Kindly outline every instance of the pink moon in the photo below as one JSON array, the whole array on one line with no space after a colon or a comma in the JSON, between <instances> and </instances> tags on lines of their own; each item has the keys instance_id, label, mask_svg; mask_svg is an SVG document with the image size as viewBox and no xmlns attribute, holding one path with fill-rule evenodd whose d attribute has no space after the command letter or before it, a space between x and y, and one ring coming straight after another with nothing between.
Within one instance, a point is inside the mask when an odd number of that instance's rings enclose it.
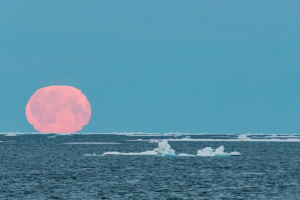
<instances>
[{"instance_id":1,"label":"pink moon","mask_svg":"<svg viewBox=\"0 0 300 200\"><path fill-rule=\"evenodd\" d=\"M33 125L36 130L43 133L75 133L80 130L81 130L84 125L88 124L91 116L91 107L86 97L80 90L70 86L48 86L40 89L36 91L30 99L26 107L26 115L29 123Z\"/></svg>"}]
</instances>

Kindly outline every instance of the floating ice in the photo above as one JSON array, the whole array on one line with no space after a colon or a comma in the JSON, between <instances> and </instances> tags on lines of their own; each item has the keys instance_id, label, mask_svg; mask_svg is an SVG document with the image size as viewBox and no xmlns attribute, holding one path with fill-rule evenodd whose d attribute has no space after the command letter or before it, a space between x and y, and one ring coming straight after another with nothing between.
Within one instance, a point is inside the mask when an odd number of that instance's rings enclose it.
<instances>
[{"instance_id":1,"label":"floating ice","mask_svg":"<svg viewBox=\"0 0 300 200\"><path fill-rule=\"evenodd\" d=\"M167 140L163 140L162 142L158 143L158 148L154 149L153 151L154 151L158 154L156 155L163 156L178 156L175 154L175 150L171 149L169 144L168 144Z\"/></svg>"},{"instance_id":2,"label":"floating ice","mask_svg":"<svg viewBox=\"0 0 300 200\"><path fill-rule=\"evenodd\" d=\"M232 152L228 154L229 153L224 152L224 147L222 146L218 147L220 148L215 149L215 150L210 147L207 147L201 150L198 150L197 152L197 156L238 156L241 154L238 152Z\"/></svg>"},{"instance_id":3,"label":"floating ice","mask_svg":"<svg viewBox=\"0 0 300 200\"><path fill-rule=\"evenodd\" d=\"M138 153L134 153L130 152L132 153L127 153L113 152L108 152L101 154L104 155L156 155L158 154L154 151L146 151L144 152Z\"/></svg>"},{"instance_id":4,"label":"floating ice","mask_svg":"<svg viewBox=\"0 0 300 200\"><path fill-rule=\"evenodd\" d=\"M158 148L156 148L152 151L147 151L138 153L134 153L130 152L131 153L110 152L107 152L102 154L103 156L106 155L148 155L167 156L177 156L175 153L175 150L171 149L170 145L169 145L167 140L163 140L162 142L158 143ZM229 153L229 154L224 152L224 147L222 146L218 147L220 148L215 149L215 150L210 147L207 147L201 150L198 150L197 155L198 156L237 156L241 154L238 152L233 152ZM178 154L178 156L195 156L190 154L180 153L182 154ZM85 155L89 155L91 154L87 154Z\"/></svg>"},{"instance_id":5,"label":"floating ice","mask_svg":"<svg viewBox=\"0 0 300 200\"><path fill-rule=\"evenodd\" d=\"M236 156L238 156L242 155L238 152L234 151L234 152L229 153L229 155Z\"/></svg>"},{"instance_id":6,"label":"floating ice","mask_svg":"<svg viewBox=\"0 0 300 200\"><path fill-rule=\"evenodd\" d=\"M182 153L177 155L180 156L196 156L194 155Z\"/></svg>"},{"instance_id":7,"label":"floating ice","mask_svg":"<svg viewBox=\"0 0 300 200\"><path fill-rule=\"evenodd\" d=\"M8 133L4 136L16 136L18 135L12 132L9 133Z\"/></svg>"},{"instance_id":8,"label":"floating ice","mask_svg":"<svg viewBox=\"0 0 300 200\"><path fill-rule=\"evenodd\" d=\"M101 154L104 155L150 155L167 156L178 156L175 154L175 150L171 149L172 148L170 146L166 140L161 141L163 142L158 143L158 148L156 148L152 151L147 151L139 153L128 153L112 152L108 152Z\"/></svg>"},{"instance_id":9,"label":"floating ice","mask_svg":"<svg viewBox=\"0 0 300 200\"><path fill-rule=\"evenodd\" d=\"M207 147L201 150L198 150L197 152L197 156L215 156L213 149L211 147Z\"/></svg>"},{"instance_id":10,"label":"floating ice","mask_svg":"<svg viewBox=\"0 0 300 200\"><path fill-rule=\"evenodd\" d=\"M238 139L242 141L247 141L252 139L250 138L248 138L247 135L242 134L238 136Z\"/></svg>"}]
</instances>

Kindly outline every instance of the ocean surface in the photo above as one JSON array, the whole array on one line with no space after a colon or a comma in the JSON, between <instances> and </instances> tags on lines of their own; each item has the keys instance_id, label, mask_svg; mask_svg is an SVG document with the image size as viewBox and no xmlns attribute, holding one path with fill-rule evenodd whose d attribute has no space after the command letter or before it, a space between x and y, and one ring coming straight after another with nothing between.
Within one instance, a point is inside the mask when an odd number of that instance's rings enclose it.
<instances>
[{"instance_id":1,"label":"ocean surface","mask_svg":"<svg viewBox=\"0 0 300 200\"><path fill-rule=\"evenodd\" d=\"M84 156L84 154L93 154L100 155L106 152L114 151L123 152L140 152L152 150L157 147L157 143L150 143L146 141L127 141L140 139L144 140L174 138L170 136L163 137L151 136L144 137L140 136L108 135L81 135L49 137L49 135L28 134L14 137L8 137L0 135L0 172L0 199L123 199L225 199L300 199L300 142L294 142L195 142L191 141L169 142L172 148L178 153L196 154L198 150L208 147L216 148L223 145L226 152L238 151L242 156L222 157L178 157L108 155L104 156ZM198 135L191 138L235 138L238 136L214 135ZM121 144L65 144L71 142L112 142Z\"/></svg>"}]
</instances>

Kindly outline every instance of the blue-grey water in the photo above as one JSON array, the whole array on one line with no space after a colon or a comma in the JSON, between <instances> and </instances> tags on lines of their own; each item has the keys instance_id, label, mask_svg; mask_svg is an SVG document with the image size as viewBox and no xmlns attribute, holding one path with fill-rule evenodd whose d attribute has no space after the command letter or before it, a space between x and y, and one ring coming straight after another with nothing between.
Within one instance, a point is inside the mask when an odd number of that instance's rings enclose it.
<instances>
[{"instance_id":1,"label":"blue-grey water","mask_svg":"<svg viewBox=\"0 0 300 200\"><path fill-rule=\"evenodd\" d=\"M25 135L14 137L0 136L0 158L0 199L146 199L300 199L300 143L288 142L284 143L278 142L168 142L177 153L196 154L196 151L207 147L217 148L223 144L225 152L240 151L242 156L230 157L169 157L147 156L122 156L118 155L98 156L84 156L82 155L95 153L99 155L107 151L130 152L139 152L151 150L157 147L156 143L126 140L158 138L154 136L148 137L133 137L114 135L88 135L58 136L54 138L48 138L49 135ZM122 144L113 144L107 145L101 144L77 145L65 144L69 142L116 142ZM191 136L195 138L213 138L213 136ZM173 138L171 137L159 137L163 138Z\"/></svg>"}]
</instances>

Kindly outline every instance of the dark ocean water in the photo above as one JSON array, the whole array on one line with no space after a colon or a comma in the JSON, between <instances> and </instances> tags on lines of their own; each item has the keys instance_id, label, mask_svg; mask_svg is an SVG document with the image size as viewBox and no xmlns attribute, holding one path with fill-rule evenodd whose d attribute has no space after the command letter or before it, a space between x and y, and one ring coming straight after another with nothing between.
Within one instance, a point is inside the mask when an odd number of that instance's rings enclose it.
<instances>
[{"instance_id":1,"label":"dark ocean water","mask_svg":"<svg viewBox=\"0 0 300 200\"><path fill-rule=\"evenodd\" d=\"M127 141L125 140L159 138L154 136L150 137L133 137L113 135L87 135L59 136L49 139L47 135L25 135L14 137L7 137L0 135L0 166L0 199L300 199L300 143L252 142L168 142L177 153L196 154L196 151L207 147L216 148L224 144L225 152L240 151L242 156L230 157L169 157L147 156L119 156L115 155L103 156L82 156L86 154L96 153L98 155L108 151L129 152L139 152L151 150L157 147L157 143ZM104 145L71 145L67 142L117 142L122 144ZM209 136L191 136L195 138L204 138ZM172 138L170 137L158 137L162 138Z\"/></svg>"}]
</instances>

